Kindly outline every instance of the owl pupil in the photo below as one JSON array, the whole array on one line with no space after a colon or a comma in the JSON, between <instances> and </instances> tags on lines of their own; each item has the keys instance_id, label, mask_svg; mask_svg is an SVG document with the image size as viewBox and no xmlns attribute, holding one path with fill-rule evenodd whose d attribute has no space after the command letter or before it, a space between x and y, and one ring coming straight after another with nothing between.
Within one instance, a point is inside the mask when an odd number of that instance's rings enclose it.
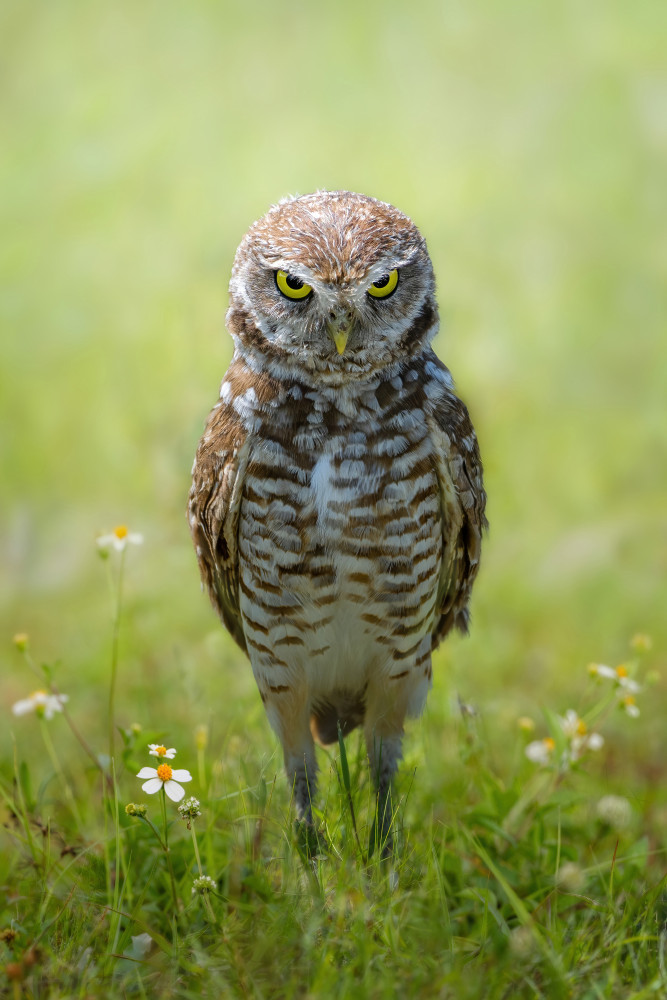
<instances>
[{"instance_id":1,"label":"owl pupil","mask_svg":"<svg viewBox=\"0 0 667 1000\"><path fill-rule=\"evenodd\" d=\"M390 279L390 275L386 274L377 280L373 282L373 286L377 288L383 288L388 284Z\"/></svg>"},{"instance_id":2,"label":"owl pupil","mask_svg":"<svg viewBox=\"0 0 667 1000\"><path fill-rule=\"evenodd\" d=\"M285 282L288 287L294 290L300 290L303 286L303 281L297 277L290 274L288 274L285 279Z\"/></svg>"}]
</instances>

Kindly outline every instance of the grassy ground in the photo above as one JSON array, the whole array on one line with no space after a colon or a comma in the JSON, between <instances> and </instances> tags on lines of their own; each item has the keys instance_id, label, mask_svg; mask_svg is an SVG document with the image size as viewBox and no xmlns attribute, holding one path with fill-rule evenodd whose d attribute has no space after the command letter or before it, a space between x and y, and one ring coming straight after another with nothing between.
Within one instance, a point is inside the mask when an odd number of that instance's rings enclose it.
<instances>
[{"instance_id":1,"label":"grassy ground","mask_svg":"<svg viewBox=\"0 0 667 1000\"><path fill-rule=\"evenodd\" d=\"M3 154L0 160L0 400L3 407L0 594L4 723L0 730L0 962L8 991L38 996L509 996L644 997L666 990L664 873L667 800L663 786L667 570L666 399L665 5L651 0L534 5L527 1L294 5L206 3L7 3L0 10ZM474 598L472 636L451 641L437 654L435 684L425 716L411 727L396 801L399 850L390 866L366 857L370 804L368 774L355 735L346 744L356 837L339 749L323 755L319 815L323 853L308 860L292 822L278 755L247 666L218 625L201 594L183 512L193 451L231 350L221 330L232 254L247 225L283 194L343 186L393 201L422 227L434 259L444 328L435 347L452 369L478 428L487 474L491 529ZM211 894L191 895L198 868L191 832L168 802L168 856L159 796L146 796L135 772L152 762L145 744L162 740L178 749L177 766L191 769L203 813L194 823L203 871L217 882ZM113 640L118 560L99 561L94 536L122 522L146 536L142 548L128 549L117 647ZM50 680L69 695L68 712L92 758L60 714L49 721L11 715L11 705ZM570 767L557 767L569 744L555 715L575 708L606 742ZM617 709L614 680L589 678L591 660L637 671L639 718ZM108 783L109 704L113 652L117 653L115 786ZM554 766L529 762L524 745L552 734ZM652 650L631 648L636 633L651 634ZM124 812L129 801L148 806L147 820ZM30 635L27 651L11 643L23 631Z\"/></svg>"}]
</instances>

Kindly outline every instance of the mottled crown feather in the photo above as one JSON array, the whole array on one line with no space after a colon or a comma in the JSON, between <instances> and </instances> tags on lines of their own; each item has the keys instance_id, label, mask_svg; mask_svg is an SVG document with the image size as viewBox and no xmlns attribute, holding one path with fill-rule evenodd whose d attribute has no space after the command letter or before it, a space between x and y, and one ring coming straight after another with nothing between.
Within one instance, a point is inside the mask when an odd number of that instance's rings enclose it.
<instances>
[{"instance_id":1,"label":"mottled crown feather","mask_svg":"<svg viewBox=\"0 0 667 1000\"><path fill-rule=\"evenodd\" d=\"M277 265L287 258L299 259L310 269L320 275L323 281L334 282L363 277L378 261L392 254L399 258L401 263L407 263L419 253L426 255L426 244L418 229L407 216L391 205L368 196L347 191L320 191L310 194L283 199L252 225L239 247L236 262L251 248L268 266Z\"/></svg>"}]
</instances>

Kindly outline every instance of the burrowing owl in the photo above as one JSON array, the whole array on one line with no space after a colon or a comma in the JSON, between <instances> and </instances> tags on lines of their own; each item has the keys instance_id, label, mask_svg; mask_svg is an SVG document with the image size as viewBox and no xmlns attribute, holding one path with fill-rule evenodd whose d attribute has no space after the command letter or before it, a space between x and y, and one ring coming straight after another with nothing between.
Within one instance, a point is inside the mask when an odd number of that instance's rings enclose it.
<instances>
[{"instance_id":1,"label":"burrowing owl","mask_svg":"<svg viewBox=\"0 0 667 1000\"><path fill-rule=\"evenodd\" d=\"M455 394L450 373L429 347L439 325L432 266L424 240L413 222L391 205L344 191L318 193L282 201L251 227L238 248L233 268L227 324L236 348L196 453L188 517L203 580L224 624L249 658L268 719L279 737L299 817L310 820L316 777L314 738L325 745L362 724L378 795L381 835L387 834L391 781L401 755L404 720L421 712L431 685L431 652L452 627L467 631L469 597L479 563L485 504L479 449L466 408Z\"/></svg>"}]
</instances>

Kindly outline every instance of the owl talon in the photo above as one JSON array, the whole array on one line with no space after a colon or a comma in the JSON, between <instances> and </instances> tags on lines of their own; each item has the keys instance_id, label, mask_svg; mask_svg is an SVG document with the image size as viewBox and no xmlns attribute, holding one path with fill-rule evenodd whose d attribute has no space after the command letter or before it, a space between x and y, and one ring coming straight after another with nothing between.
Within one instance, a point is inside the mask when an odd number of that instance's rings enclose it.
<instances>
[{"instance_id":1,"label":"owl talon","mask_svg":"<svg viewBox=\"0 0 667 1000\"><path fill-rule=\"evenodd\" d=\"M297 819L294 825L297 850L304 860L311 861L317 857L327 856L331 853L328 839L323 831L316 828L311 819L310 821Z\"/></svg>"},{"instance_id":2,"label":"owl talon","mask_svg":"<svg viewBox=\"0 0 667 1000\"><path fill-rule=\"evenodd\" d=\"M377 794L375 814L369 835L368 858L370 859L375 852L379 850L381 859L386 860L394 854L394 841L392 829L393 819L391 792L384 794Z\"/></svg>"}]
</instances>

